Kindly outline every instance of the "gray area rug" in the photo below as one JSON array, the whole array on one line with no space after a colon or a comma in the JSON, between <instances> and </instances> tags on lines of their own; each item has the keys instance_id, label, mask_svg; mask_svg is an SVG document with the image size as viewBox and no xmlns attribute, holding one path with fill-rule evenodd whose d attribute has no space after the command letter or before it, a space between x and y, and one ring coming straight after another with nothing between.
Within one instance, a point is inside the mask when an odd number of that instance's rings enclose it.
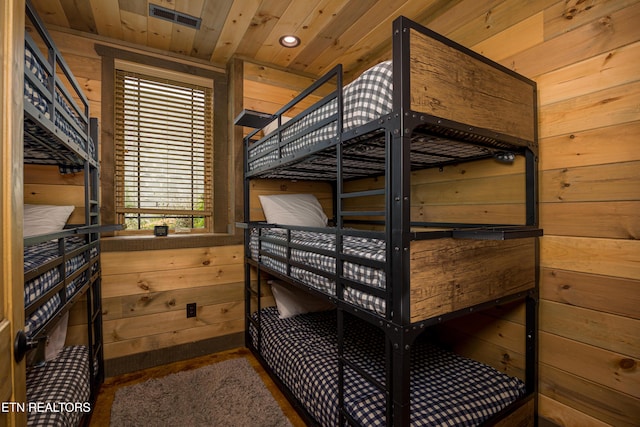
<instances>
[{"instance_id":1,"label":"gray area rug","mask_svg":"<svg viewBox=\"0 0 640 427\"><path fill-rule=\"evenodd\" d=\"M206 366L198 369L171 374L161 378L153 379L117 390L111 410L111 427L189 426L292 427L290 423L256 371L245 358L236 358Z\"/></svg>"}]
</instances>

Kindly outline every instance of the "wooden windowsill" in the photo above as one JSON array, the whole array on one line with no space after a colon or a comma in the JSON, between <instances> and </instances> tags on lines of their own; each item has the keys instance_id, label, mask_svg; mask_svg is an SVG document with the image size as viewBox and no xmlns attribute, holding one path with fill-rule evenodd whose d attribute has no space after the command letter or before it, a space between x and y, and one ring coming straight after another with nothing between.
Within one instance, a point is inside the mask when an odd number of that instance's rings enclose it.
<instances>
[{"instance_id":1,"label":"wooden windowsill","mask_svg":"<svg viewBox=\"0 0 640 427\"><path fill-rule=\"evenodd\" d=\"M103 252L149 250L172 249L235 245L243 243L243 236L240 231L235 234L221 233L174 233L167 236L158 237L153 235L128 235L101 237L101 248Z\"/></svg>"}]
</instances>

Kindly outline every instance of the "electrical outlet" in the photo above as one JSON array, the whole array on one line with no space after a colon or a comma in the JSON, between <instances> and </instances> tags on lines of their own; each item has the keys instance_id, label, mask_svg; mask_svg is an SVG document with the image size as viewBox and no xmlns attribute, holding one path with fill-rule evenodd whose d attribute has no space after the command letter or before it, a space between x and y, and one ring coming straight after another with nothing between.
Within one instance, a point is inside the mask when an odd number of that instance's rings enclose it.
<instances>
[{"instance_id":1,"label":"electrical outlet","mask_svg":"<svg viewBox=\"0 0 640 427\"><path fill-rule=\"evenodd\" d=\"M188 318L192 317L196 317L196 303L188 303L186 306L186 317Z\"/></svg>"}]
</instances>

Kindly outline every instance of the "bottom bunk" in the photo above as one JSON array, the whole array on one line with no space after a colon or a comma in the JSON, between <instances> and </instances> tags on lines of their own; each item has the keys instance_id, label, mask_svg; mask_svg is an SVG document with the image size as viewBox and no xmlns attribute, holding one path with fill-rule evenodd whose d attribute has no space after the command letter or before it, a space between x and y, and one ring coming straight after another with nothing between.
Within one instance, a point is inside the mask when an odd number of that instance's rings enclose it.
<instances>
[{"instance_id":1,"label":"bottom bunk","mask_svg":"<svg viewBox=\"0 0 640 427\"><path fill-rule=\"evenodd\" d=\"M43 364L28 369L26 382L28 407L27 412L27 426L75 426L79 425L84 416L91 412L90 400L91 396L89 352L87 346L68 346L63 348L57 356Z\"/></svg>"},{"instance_id":2,"label":"bottom bunk","mask_svg":"<svg viewBox=\"0 0 640 427\"><path fill-rule=\"evenodd\" d=\"M267 366L317 424L325 426L338 426L339 422L337 316L335 310L307 313L283 318L276 307L268 307L252 314L249 329L250 340L247 344ZM464 358L434 345L423 333L415 342L411 352L410 417L412 426L476 426L488 420L525 396L526 390L523 382L473 360ZM386 426L385 394L364 379L361 373L380 383L385 384L385 337L378 328L352 316L345 315L344 356L346 361L344 375L344 405L347 416L360 425L371 426Z\"/></svg>"}]
</instances>

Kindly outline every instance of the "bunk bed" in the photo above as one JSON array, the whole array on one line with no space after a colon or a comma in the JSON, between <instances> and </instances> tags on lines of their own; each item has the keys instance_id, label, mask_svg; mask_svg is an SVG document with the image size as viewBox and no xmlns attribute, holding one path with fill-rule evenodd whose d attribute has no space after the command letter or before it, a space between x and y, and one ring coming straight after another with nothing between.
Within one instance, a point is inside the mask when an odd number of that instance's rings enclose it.
<instances>
[{"instance_id":1,"label":"bunk bed","mask_svg":"<svg viewBox=\"0 0 640 427\"><path fill-rule=\"evenodd\" d=\"M535 83L401 16L394 21L392 59L373 66L344 88L341 65L332 70L274 114L260 120L277 126L272 132L258 127L245 137L244 166L245 222L237 225L245 229L245 279L246 343L310 425L474 425L515 421L515 416L532 423L535 406L537 342L538 256L537 173L536 88ZM419 222L411 217L412 172L492 159L498 164L524 158L522 224ZM525 358L523 378L512 378L491 367L433 346L432 326L511 301L525 304L524 346ZM306 195L259 196L266 221L251 220L251 181L281 179L328 181L334 190L333 219L329 223L320 205ZM296 315L283 315L278 290L282 285L330 302L336 309L318 313L292 309ZM281 283L272 289L277 308L262 306L268 280ZM375 176L381 186L363 189L349 184ZM290 118L286 116L320 92L319 101ZM243 113L235 123L242 124Z\"/></svg>"},{"instance_id":2,"label":"bunk bed","mask_svg":"<svg viewBox=\"0 0 640 427\"><path fill-rule=\"evenodd\" d=\"M16 338L16 360L27 359L27 401L35 406L28 411L27 425L50 425L73 426L88 422L92 406L104 377L101 320L99 236L100 228L98 199L99 169L97 154L97 119L90 118L88 101L30 2L26 2L27 20L34 32L25 32L24 96L24 164L56 165L61 173L82 174L84 190L84 215L81 224L66 224L76 206L24 204L24 293L25 325ZM83 345L64 346L69 311L76 304L86 304L87 339ZM62 403L73 403L72 407L57 407Z\"/></svg>"}]
</instances>

